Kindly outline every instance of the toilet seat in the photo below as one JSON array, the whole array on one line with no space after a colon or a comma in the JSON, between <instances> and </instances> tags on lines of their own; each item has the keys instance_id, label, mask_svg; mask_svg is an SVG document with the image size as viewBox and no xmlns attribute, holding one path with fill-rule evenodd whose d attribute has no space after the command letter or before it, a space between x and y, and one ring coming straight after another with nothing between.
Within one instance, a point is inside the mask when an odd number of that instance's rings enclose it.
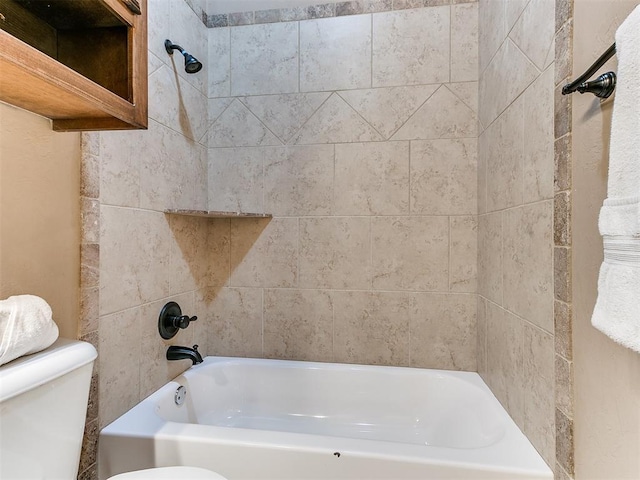
<instances>
[{"instance_id":1,"label":"toilet seat","mask_svg":"<svg viewBox=\"0 0 640 480\"><path fill-rule=\"evenodd\" d=\"M123 473L111 477L107 480L228 480L222 476L212 471L197 467L173 466L175 467L165 467L155 468Z\"/></svg>"}]
</instances>

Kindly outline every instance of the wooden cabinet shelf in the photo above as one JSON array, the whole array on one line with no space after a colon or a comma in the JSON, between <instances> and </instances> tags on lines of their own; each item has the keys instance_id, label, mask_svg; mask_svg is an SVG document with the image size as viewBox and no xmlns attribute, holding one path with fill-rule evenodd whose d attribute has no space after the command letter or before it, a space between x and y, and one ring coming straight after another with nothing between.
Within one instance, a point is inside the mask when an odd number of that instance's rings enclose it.
<instances>
[{"instance_id":1,"label":"wooden cabinet shelf","mask_svg":"<svg viewBox=\"0 0 640 480\"><path fill-rule=\"evenodd\" d=\"M47 2L36 0L0 0L0 100L52 119L54 131L82 130L141 129L147 128L148 120L147 81L147 33L146 0L54 0ZM140 15L134 11L136 4L140 6Z\"/></svg>"},{"instance_id":2,"label":"wooden cabinet shelf","mask_svg":"<svg viewBox=\"0 0 640 480\"><path fill-rule=\"evenodd\" d=\"M171 209L163 211L167 214L190 216L213 218L272 218L271 214L236 212L211 211L203 210L172 209Z\"/></svg>"}]
</instances>

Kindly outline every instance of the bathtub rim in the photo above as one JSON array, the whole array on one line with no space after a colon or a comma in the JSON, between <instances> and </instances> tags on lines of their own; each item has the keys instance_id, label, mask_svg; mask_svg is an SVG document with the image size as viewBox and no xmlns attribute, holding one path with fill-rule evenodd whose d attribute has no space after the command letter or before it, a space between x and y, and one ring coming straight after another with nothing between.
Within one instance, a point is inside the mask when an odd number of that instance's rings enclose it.
<instances>
[{"instance_id":1,"label":"bathtub rim","mask_svg":"<svg viewBox=\"0 0 640 480\"><path fill-rule=\"evenodd\" d=\"M491 472L510 472L552 479L552 471L515 423L477 372L457 371L404 367L298 361L294 360L207 356L202 364L195 365L161 387L101 430L100 437L105 438L122 436L154 438L159 441L169 441L177 437L190 441L204 442L213 445L217 444L250 445L268 448L296 449L311 452L332 453L338 451L342 454L365 457L373 456L391 460L447 466L463 467ZM375 370L379 369L406 374L422 372L462 379L486 393L505 417L505 433L502 439L490 446L474 448L461 448L426 445L416 445L376 440L358 439L298 433L192 424L166 420L156 413L158 399L174 392L187 379L217 365L248 364L254 363L291 368L310 368L364 370ZM509 454L505 456L503 445L509 445ZM104 442L100 442L100 451ZM103 455L99 454L99 462Z\"/></svg>"}]
</instances>

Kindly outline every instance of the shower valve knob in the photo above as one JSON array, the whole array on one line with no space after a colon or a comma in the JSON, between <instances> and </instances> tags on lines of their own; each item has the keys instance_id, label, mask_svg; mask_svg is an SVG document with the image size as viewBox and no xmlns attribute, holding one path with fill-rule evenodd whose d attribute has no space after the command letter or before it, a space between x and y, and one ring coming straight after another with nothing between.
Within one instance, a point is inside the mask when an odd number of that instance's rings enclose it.
<instances>
[{"instance_id":1,"label":"shower valve knob","mask_svg":"<svg viewBox=\"0 0 640 480\"><path fill-rule=\"evenodd\" d=\"M189 323L197 320L197 316L190 317L187 315L182 315L180 316L172 316L171 319L172 321L174 326L179 328L184 329L188 327Z\"/></svg>"},{"instance_id":2,"label":"shower valve knob","mask_svg":"<svg viewBox=\"0 0 640 480\"><path fill-rule=\"evenodd\" d=\"M188 327L190 323L197 320L197 316L190 317L187 315L183 315L179 305L175 302L168 302L161 310L158 320L158 329L160 334L163 339L167 340L174 337L180 329L184 329Z\"/></svg>"}]
</instances>

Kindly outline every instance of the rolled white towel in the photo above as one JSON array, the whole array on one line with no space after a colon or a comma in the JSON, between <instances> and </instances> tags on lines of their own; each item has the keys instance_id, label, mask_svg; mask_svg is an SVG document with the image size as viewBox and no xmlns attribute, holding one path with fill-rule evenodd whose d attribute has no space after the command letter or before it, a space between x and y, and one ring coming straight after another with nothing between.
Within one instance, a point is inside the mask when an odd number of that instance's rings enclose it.
<instances>
[{"instance_id":1,"label":"rolled white towel","mask_svg":"<svg viewBox=\"0 0 640 480\"><path fill-rule=\"evenodd\" d=\"M7 363L21 356L31 354L45 349L55 342L59 334L58 328L52 318L52 310L46 301L39 297L31 295L20 295L10 297L5 300L0 301L0 365Z\"/></svg>"}]
</instances>

